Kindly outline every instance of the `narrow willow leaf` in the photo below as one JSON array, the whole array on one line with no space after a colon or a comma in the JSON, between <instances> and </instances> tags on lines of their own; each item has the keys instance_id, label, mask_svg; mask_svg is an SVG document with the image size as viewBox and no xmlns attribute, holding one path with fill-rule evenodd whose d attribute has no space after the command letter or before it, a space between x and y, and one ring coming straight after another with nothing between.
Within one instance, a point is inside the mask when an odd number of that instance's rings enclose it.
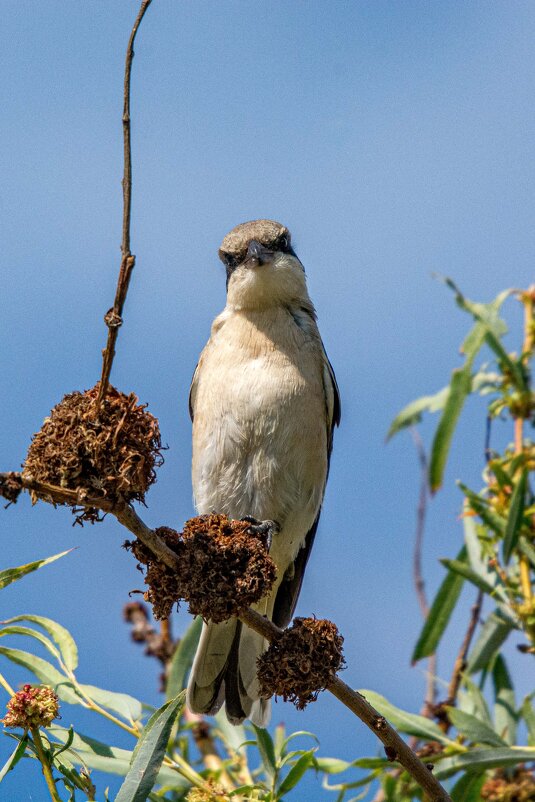
<instances>
[{"instance_id":1,"label":"narrow willow leaf","mask_svg":"<svg viewBox=\"0 0 535 802\"><path fill-rule=\"evenodd\" d=\"M269 733L266 729L260 728L255 725L252 725L256 736L257 745L264 767L268 775L271 777L275 776L276 770L276 759L273 741Z\"/></svg>"},{"instance_id":2,"label":"narrow willow leaf","mask_svg":"<svg viewBox=\"0 0 535 802\"><path fill-rule=\"evenodd\" d=\"M308 769L312 766L314 753L315 749L311 749L303 754L297 761L280 784L278 790L278 795L282 796L294 788Z\"/></svg>"},{"instance_id":3,"label":"narrow willow leaf","mask_svg":"<svg viewBox=\"0 0 535 802\"><path fill-rule=\"evenodd\" d=\"M51 619L40 616L26 614L13 617L3 623L9 624L20 621L26 621L35 624L45 630L59 648L62 660L68 670L73 671L78 667L78 652L76 644L70 632L64 627Z\"/></svg>"},{"instance_id":4,"label":"narrow willow leaf","mask_svg":"<svg viewBox=\"0 0 535 802\"><path fill-rule=\"evenodd\" d=\"M173 654L170 667L166 690L166 699L174 698L185 686L187 676L191 667L200 636L202 627L202 618L197 615L193 620L185 633L180 640L178 645Z\"/></svg>"},{"instance_id":5,"label":"narrow willow leaf","mask_svg":"<svg viewBox=\"0 0 535 802\"><path fill-rule=\"evenodd\" d=\"M474 673L487 667L494 656L498 651L512 630L516 628L514 620L505 616L501 610L495 610L486 620L475 644L469 655L467 669L467 673Z\"/></svg>"},{"instance_id":6,"label":"narrow willow leaf","mask_svg":"<svg viewBox=\"0 0 535 802\"><path fill-rule=\"evenodd\" d=\"M463 518L464 538L467 551L469 565L481 578L485 582L493 589L496 585L498 580L495 572L491 570L488 565L488 561L484 560L481 555L481 543L478 537L476 526L473 516L464 514Z\"/></svg>"},{"instance_id":7,"label":"narrow willow leaf","mask_svg":"<svg viewBox=\"0 0 535 802\"><path fill-rule=\"evenodd\" d=\"M458 700L458 708L469 714L474 715L480 720L492 728L492 721L486 701L481 690L470 678L466 673L463 677L463 685L465 690L459 693Z\"/></svg>"},{"instance_id":8,"label":"narrow willow leaf","mask_svg":"<svg viewBox=\"0 0 535 802\"><path fill-rule=\"evenodd\" d=\"M531 761L535 760L535 748L519 747L505 747L501 748L481 749L473 749L466 753L445 759L435 765L434 776L440 780L448 778L460 771L472 770L480 771L496 767L502 767Z\"/></svg>"},{"instance_id":9,"label":"narrow willow leaf","mask_svg":"<svg viewBox=\"0 0 535 802\"><path fill-rule=\"evenodd\" d=\"M0 784L9 771L12 770L23 756L25 752L28 739L26 734L19 742L14 750L4 765L0 770Z\"/></svg>"},{"instance_id":10,"label":"narrow willow leaf","mask_svg":"<svg viewBox=\"0 0 535 802\"><path fill-rule=\"evenodd\" d=\"M467 498L472 509L490 529L500 536L504 536L506 524L506 519L490 510L487 501L477 494L461 482L458 485Z\"/></svg>"},{"instance_id":11,"label":"narrow willow leaf","mask_svg":"<svg viewBox=\"0 0 535 802\"><path fill-rule=\"evenodd\" d=\"M464 562L462 562L456 559L441 559L440 562L451 572L460 576L474 584L477 588L492 596L495 592L495 588L485 580Z\"/></svg>"},{"instance_id":12,"label":"narrow willow leaf","mask_svg":"<svg viewBox=\"0 0 535 802\"><path fill-rule=\"evenodd\" d=\"M535 710L532 703L533 693L529 696L525 697L520 711L526 725L528 732L528 742L530 746L535 746Z\"/></svg>"},{"instance_id":13,"label":"narrow willow leaf","mask_svg":"<svg viewBox=\"0 0 535 802\"><path fill-rule=\"evenodd\" d=\"M448 398L445 405L432 443L429 470L429 482L431 491L435 492L441 487L446 463L449 452L454 431L463 406L471 388L471 375L469 366L453 370L450 384Z\"/></svg>"},{"instance_id":14,"label":"narrow willow leaf","mask_svg":"<svg viewBox=\"0 0 535 802\"><path fill-rule=\"evenodd\" d=\"M526 538L521 537L518 543L518 547L522 554L527 557L532 566L535 567L535 548L528 542Z\"/></svg>"},{"instance_id":15,"label":"narrow willow leaf","mask_svg":"<svg viewBox=\"0 0 535 802\"><path fill-rule=\"evenodd\" d=\"M275 744L275 753L281 756L285 755L287 747L295 738L302 737L312 738L319 746L319 741L317 737L314 733L307 731L297 731L292 733L283 740L280 745L278 750Z\"/></svg>"},{"instance_id":16,"label":"narrow willow leaf","mask_svg":"<svg viewBox=\"0 0 535 802\"><path fill-rule=\"evenodd\" d=\"M393 727L407 734L412 735L429 740L435 740L441 743L446 744L451 742L434 722L422 716L410 713L394 706L385 698L376 692L368 690L360 690L359 693L363 695L389 722ZM376 764L363 766L366 768L374 768ZM352 765L362 766L361 762L356 762Z\"/></svg>"},{"instance_id":17,"label":"narrow willow leaf","mask_svg":"<svg viewBox=\"0 0 535 802\"><path fill-rule=\"evenodd\" d=\"M447 626L460 594L463 584L464 578L457 573L448 571L434 599L413 652L412 659L413 664L419 660L434 653ZM460 564L465 564L466 556L466 549L464 546L459 553L457 560Z\"/></svg>"},{"instance_id":18,"label":"narrow willow leaf","mask_svg":"<svg viewBox=\"0 0 535 802\"><path fill-rule=\"evenodd\" d=\"M0 653L13 662L26 668L30 671L43 683L52 687L53 689L63 701L73 704L82 704L82 699L76 692L74 687L70 680L47 661L28 652L4 647L0 647Z\"/></svg>"},{"instance_id":19,"label":"narrow willow leaf","mask_svg":"<svg viewBox=\"0 0 535 802\"><path fill-rule=\"evenodd\" d=\"M20 635L33 638L42 644L56 660L60 661L60 656L59 652L50 640L40 632L29 627L13 625L0 628L0 637L8 635Z\"/></svg>"},{"instance_id":20,"label":"narrow willow leaf","mask_svg":"<svg viewBox=\"0 0 535 802\"><path fill-rule=\"evenodd\" d=\"M500 747L507 746L507 743L488 725L476 717L453 707L447 706L448 717L459 733L466 737L469 740L477 744L487 744L493 746Z\"/></svg>"},{"instance_id":21,"label":"narrow willow leaf","mask_svg":"<svg viewBox=\"0 0 535 802\"><path fill-rule=\"evenodd\" d=\"M86 766L92 769L116 775L125 776L129 771L133 753L128 750L106 744L79 733L74 733L72 745L68 752L69 758L77 765ZM160 770L158 777L158 782L168 784L177 789L189 787L189 783L170 768L164 766ZM62 727L53 725L47 728L47 732L58 741L65 744L69 737L69 731Z\"/></svg>"},{"instance_id":22,"label":"narrow willow leaf","mask_svg":"<svg viewBox=\"0 0 535 802\"><path fill-rule=\"evenodd\" d=\"M450 792L452 802L481 802L481 798L480 791L486 781L485 774L473 773L467 773L460 778Z\"/></svg>"},{"instance_id":23,"label":"narrow willow leaf","mask_svg":"<svg viewBox=\"0 0 535 802\"><path fill-rule=\"evenodd\" d=\"M427 411L431 413L443 409L449 394L449 385L433 395L425 396L413 401L404 407L393 420L389 429L386 440L389 440L396 434L403 429L416 424L421 421L422 413Z\"/></svg>"},{"instance_id":24,"label":"narrow willow leaf","mask_svg":"<svg viewBox=\"0 0 535 802\"><path fill-rule=\"evenodd\" d=\"M511 500L503 544L503 558L506 565L508 564L513 551L516 547L522 526L526 491L528 473L525 468L514 488Z\"/></svg>"},{"instance_id":25,"label":"narrow willow leaf","mask_svg":"<svg viewBox=\"0 0 535 802\"><path fill-rule=\"evenodd\" d=\"M87 696L101 706L120 715L128 722L136 722L140 720L142 716L142 703L133 697L123 693L109 691L91 685L81 684L78 686Z\"/></svg>"},{"instance_id":26,"label":"narrow willow leaf","mask_svg":"<svg viewBox=\"0 0 535 802\"><path fill-rule=\"evenodd\" d=\"M169 701L153 715L144 730L132 756L132 763L116 798L115 802L145 802L157 779L166 750L169 737L175 720L182 710L185 700L185 692L181 692L175 699Z\"/></svg>"},{"instance_id":27,"label":"narrow willow leaf","mask_svg":"<svg viewBox=\"0 0 535 802\"><path fill-rule=\"evenodd\" d=\"M16 567L5 569L0 572L0 589L4 588L13 582L18 580L26 575L39 569L44 566L49 564L69 553L73 550L71 549L47 558Z\"/></svg>"},{"instance_id":28,"label":"narrow willow leaf","mask_svg":"<svg viewBox=\"0 0 535 802\"><path fill-rule=\"evenodd\" d=\"M495 698L495 729L503 739L507 745L514 745L516 741L516 735L518 719L514 690L510 675L504 658L500 653L494 662L492 670L492 675Z\"/></svg>"}]
</instances>

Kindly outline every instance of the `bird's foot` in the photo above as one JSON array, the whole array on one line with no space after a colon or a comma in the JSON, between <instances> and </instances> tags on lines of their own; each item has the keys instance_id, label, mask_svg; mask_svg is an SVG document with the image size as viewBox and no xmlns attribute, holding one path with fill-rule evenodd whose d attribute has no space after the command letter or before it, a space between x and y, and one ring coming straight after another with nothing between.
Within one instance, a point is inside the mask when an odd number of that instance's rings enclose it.
<instances>
[{"instance_id":1,"label":"bird's foot","mask_svg":"<svg viewBox=\"0 0 535 802\"><path fill-rule=\"evenodd\" d=\"M273 537L279 533L280 527L277 522L270 520L260 521L252 516L244 516L241 520L250 524L248 528L248 532L253 535L265 538L266 540L266 547L269 552Z\"/></svg>"}]
</instances>

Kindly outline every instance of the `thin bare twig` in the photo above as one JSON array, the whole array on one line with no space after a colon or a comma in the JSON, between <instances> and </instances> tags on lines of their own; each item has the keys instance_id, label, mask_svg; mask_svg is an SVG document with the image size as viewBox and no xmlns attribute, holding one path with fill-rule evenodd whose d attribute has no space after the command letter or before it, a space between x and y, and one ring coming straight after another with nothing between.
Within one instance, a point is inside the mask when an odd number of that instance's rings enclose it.
<instances>
[{"instance_id":1,"label":"thin bare twig","mask_svg":"<svg viewBox=\"0 0 535 802\"><path fill-rule=\"evenodd\" d=\"M431 802L451 802L451 798L433 775L429 767L421 761L409 746L388 723L384 717L360 694L354 691L336 676L329 685L327 689L372 730L392 756L401 764L420 787L425 791ZM123 503L113 506L108 503L100 507L103 511L112 513L118 520L147 546L159 560L173 570L180 570L180 563L178 557L159 537L153 530L148 527L128 504ZM33 480L14 473L0 474L0 496L2 492L2 479L9 476L10 482L18 481L22 489L31 491L34 496L51 502L84 504L93 507L99 506L99 499L81 499L78 493L47 485L43 485ZM241 621L270 641L280 636L283 632L270 621L251 609L247 609L239 615Z\"/></svg>"},{"instance_id":2,"label":"thin bare twig","mask_svg":"<svg viewBox=\"0 0 535 802\"><path fill-rule=\"evenodd\" d=\"M483 599L483 591L479 590L477 596L476 601L471 609L469 624L454 664L453 670L448 689L448 695L444 705L451 706L455 705L463 673L466 667L466 660L472 639L479 620ZM451 725L447 718L442 721L440 725L444 732L447 733Z\"/></svg>"},{"instance_id":3,"label":"thin bare twig","mask_svg":"<svg viewBox=\"0 0 535 802\"><path fill-rule=\"evenodd\" d=\"M121 262L115 298L113 307L107 312L104 319L108 329L108 335L106 347L103 353L103 363L98 396L96 401L97 409L102 402L107 392L111 370L115 353L115 346L119 328L122 324L122 312L128 289L131 274L135 264L135 257L130 250L130 230L131 208L132 175L131 152L130 119L130 83L132 63L134 55L134 43L138 29L152 0L143 0L129 39L126 56L124 82L124 97L122 123L123 127L124 161L124 170L122 183L123 193L123 214L121 256Z\"/></svg>"}]
</instances>

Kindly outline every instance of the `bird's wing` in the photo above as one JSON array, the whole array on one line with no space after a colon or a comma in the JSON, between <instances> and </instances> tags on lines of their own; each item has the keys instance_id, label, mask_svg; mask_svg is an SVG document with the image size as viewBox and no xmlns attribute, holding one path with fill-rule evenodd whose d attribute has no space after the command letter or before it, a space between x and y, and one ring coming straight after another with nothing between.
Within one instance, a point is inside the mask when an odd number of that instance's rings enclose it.
<instances>
[{"instance_id":1,"label":"bird's wing","mask_svg":"<svg viewBox=\"0 0 535 802\"><path fill-rule=\"evenodd\" d=\"M319 522L321 511L321 506L315 520L307 534L303 545L278 589L273 612L273 620L276 625L283 628L287 626L293 616L302 584L306 567L312 548ZM334 371L322 345L323 365L323 380L326 409L327 443L328 455L328 467L332 448L334 427L339 425L341 417L341 405L339 391Z\"/></svg>"},{"instance_id":2,"label":"bird's wing","mask_svg":"<svg viewBox=\"0 0 535 802\"><path fill-rule=\"evenodd\" d=\"M189 394L188 402L190 418L193 423L194 417L194 411L196 391L197 387L197 383L201 361L200 359L194 371L192 378Z\"/></svg>"}]
</instances>

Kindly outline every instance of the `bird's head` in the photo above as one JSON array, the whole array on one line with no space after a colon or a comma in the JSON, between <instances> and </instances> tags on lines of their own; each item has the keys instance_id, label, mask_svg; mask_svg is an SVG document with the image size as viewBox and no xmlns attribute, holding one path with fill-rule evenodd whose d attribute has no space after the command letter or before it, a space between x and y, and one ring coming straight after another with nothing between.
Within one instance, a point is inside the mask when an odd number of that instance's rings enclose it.
<instances>
[{"instance_id":1,"label":"bird's head","mask_svg":"<svg viewBox=\"0 0 535 802\"><path fill-rule=\"evenodd\" d=\"M303 266L296 256L291 244L291 236L289 230L278 222L263 219L247 222L239 225L226 235L219 250L219 255L226 267L227 277L227 304L237 309L257 309L280 305L289 306L310 304Z\"/></svg>"}]
</instances>

